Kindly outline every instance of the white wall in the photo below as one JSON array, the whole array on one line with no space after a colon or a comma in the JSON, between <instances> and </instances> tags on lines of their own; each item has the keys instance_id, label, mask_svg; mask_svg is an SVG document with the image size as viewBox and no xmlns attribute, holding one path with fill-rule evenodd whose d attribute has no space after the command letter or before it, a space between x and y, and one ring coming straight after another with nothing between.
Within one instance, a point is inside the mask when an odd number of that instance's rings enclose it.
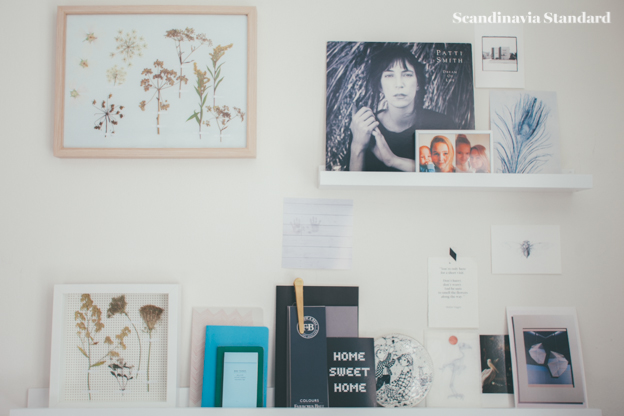
<instances>
[{"instance_id":1,"label":"white wall","mask_svg":"<svg viewBox=\"0 0 624 416\"><path fill-rule=\"evenodd\" d=\"M622 213L623 144L617 122L624 112L621 74L624 63L622 50L624 6L620 1L439 1L406 0L306 1L294 0L188 1L184 4L223 4L258 6L258 158L251 160L70 160L52 156L55 24L57 5L119 4L115 0L71 1L23 0L3 3L0 18L2 99L0 103L0 242L0 414L7 414L9 408L25 406L27 387L48 387L52 286L59 283L181 283L183 290L183 320L180 369L181 386L188 386L191 307L196 306L262 306L267 326L274 327L274 285L289 284L299 275L307 284L360 285L361 335L374 337L397 331L422 339L426 324L427 257L445 255L451 245L461 254L475 258L479 268L481 331L487 334L504 332L506 305L575 306L578 310L590 406L603 409L605 416L617 415L622 407L622 326L624 282L621 269L624 228ZM325 41L336 40L472 42L472 26L452 23L452 13L489 14L493 11L516 14L553 12L567 14L612 12L609 25L525 25L526 89L558 92L563 167L594 175L594 189L573 194L416 191L319 191L316 186L317 167L324 163ZM281 219L283 197L353 198L355 205L355 243L352 271L298 271L281 269ZM493 276L490 265L490 226L494 224L561 224L563 274L558 276ZM488 129L488 90L475 91L477 129ZM166 4L170 1L138 0L134 4Z\"/></svg>"}]
</instances>

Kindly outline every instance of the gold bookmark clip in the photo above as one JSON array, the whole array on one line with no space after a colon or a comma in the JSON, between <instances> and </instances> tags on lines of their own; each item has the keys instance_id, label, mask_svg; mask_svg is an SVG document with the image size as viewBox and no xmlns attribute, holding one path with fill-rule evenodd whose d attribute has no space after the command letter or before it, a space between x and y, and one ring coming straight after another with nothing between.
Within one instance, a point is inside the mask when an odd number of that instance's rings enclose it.
<instances>
[{"instance_id":1,"label":"gold bookmark clip","mask_svg":"<svg viewBox=\"0 0 624 416\"><path fill-rule=\"evenodd\" d=\"M298 319L298 323L299 333L302 334L304 333L304 311L303 288L303 281L300 277L294 280L294 286L295 290L297 311Z\"/></svg>"}]
</instances>

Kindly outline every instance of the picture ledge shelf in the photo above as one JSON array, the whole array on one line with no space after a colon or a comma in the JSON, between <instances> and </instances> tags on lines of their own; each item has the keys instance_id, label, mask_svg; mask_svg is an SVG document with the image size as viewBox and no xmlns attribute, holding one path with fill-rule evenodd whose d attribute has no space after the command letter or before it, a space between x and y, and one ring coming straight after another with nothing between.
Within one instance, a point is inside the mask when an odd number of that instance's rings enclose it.
<instances>
[{"instance_id":1,"label":"picture ledge shelf","mask_svg":"<svg viewBox=\"0 0 624 416\"><path fill-rule=\"evenodd\" d=\"M319 166L319 189L364 189L377 188L398 189L402 188L424 190L459 190L492 191L521 191L544 192L574 192L591 189L593 185L593 175L581 174L443 174L412 172L360 172L338 171L326 171L324 166Z\"/></svg>"},{"instance_id":2,"label":"picture ledge shelf","mask_svg":"<svg viewBox=\"0 0 624 416\"><path fill-rule=\"evenodd\" d=\"M204 408L188 407L189 388L179 388L178 393L178 408L115 408L113 413L113 408L93 408L89 409L81 408L57 408L53 409L47 408L47 402L48 389L28 389L28 408L10 410L10 416L107 416L114 413L118 416L247 416L251 414L261 416L300 416L302 411L314 414L344 416L353 416L368 415L372 416L389 415L399 412L402 416L602 416L602 411L598 409L541 409L493 408L473 408L469 409L449 408L427 408L423 407L394 409L386 408L337 408L315 409L273 408L273 407L253 409L213 408ZM269 388L267 393L271 396L273 388Z\"/></svg>"},{"instance_id":3,"label":"picture ledge shelf","mask_svg":"<svg viewBox=\"0 0 624 416\"><path fill-rule=\"evenodd\" d=\"M117 416L215 416L273 415L278 416L300 416L302 412L309 414L314 414L344 416L353 416L368 415L375 416L396 414L416 416L602 416L601 410L595 409L518 409L514 408L508 409L469 409L421 408L417 407L396 409L382 408L335 408L313 409L275 408L241 409L207 408L153 408L149 409L141 408L128 409L116 408L113 413L111 408L105 409L19 409L10 411L10 416L107 416L113 414Z\"/></svg>"}]
</instances>

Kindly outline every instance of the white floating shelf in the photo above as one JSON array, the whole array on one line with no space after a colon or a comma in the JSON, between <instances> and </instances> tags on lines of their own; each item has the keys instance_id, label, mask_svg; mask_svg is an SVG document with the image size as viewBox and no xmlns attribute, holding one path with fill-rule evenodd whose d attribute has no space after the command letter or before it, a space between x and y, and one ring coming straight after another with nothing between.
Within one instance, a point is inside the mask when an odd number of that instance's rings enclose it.
<instances>
[{"instance_id":1,"label":"white floating shelf","mask_svg":"<svg viewBox=\"0 0 624 416\"><path fill-rule=\"evenodd\" d=\"M398 409L384 408L334 408L312 409L276 408L242 409L204 408L169 408L147 409L110 408L106 409L15 409L10 411L10 416L159 416L299 416L303 413L310 415L357 416L389 416L393 415L410 416L602 416L602 411L598 409L479 409L472 409L416 408L402 408Z\"/></svg>"},{"instance_id":2,"label":"white floating shelf","mask_svg":"<svg viewBox=\"0 0 624 416\"><path fill-rule=\"evenodd\" d=\"M593 175L568 174L452 174L409 172L360 172L338 171L326 171L324 166L319 166L319 189L366 189L377 188L398 189L403 188L423 190L469 190L492 191L521 191L544 192L574 192L591 189L593 185Z\"/></svg>"},{"instance_id":3,"label":"white floating shelf","mask_svg":"<svg viewBox=\"0 0 624 416\"><path fill-rule=\"evenodd\" d=\"M53 409L47 408L48 402L48 389L28 389L28 409L10 409L10 416L109 416L113 414L117 416L282 416L301 416L302 412L311 415L354 416L390 416L398 414L405 416L602 416L602 411L598 409L573 409L539 408L529 409L507 408L475 408L469 409L449 408L426 408L422 407L408 408L335 408L313 409L280 408L238 409L212 408L194 408L185 407L188 403L189 388L179 389L178 405L183 407L171 408L89 408L57 408ZM272 388L268 388L267 400L271 402Z\"/></svg>"}]
</instances>

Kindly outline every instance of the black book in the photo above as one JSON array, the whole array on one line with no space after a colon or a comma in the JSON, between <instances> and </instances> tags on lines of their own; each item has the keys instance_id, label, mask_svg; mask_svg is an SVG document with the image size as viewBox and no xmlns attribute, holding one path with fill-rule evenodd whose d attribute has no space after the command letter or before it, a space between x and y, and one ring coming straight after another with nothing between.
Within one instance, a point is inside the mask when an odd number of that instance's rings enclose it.
<instances>
[{"instance_id":1,"label":"black book","mask_svg":"<svg viewBox=\"0 0 624 416\"><path fill-rule=\"evenodd\" d=\"M376 388L374 342L374 338L327 338L327 357L329 400L330 407L376 407Z\"/></svg>"},{"instance_id":2,"label":"black book","mask_svg":"<svg viewBox=\"0 0 624 416\"><path fill-rule=\"evenodd\" d=\"M286 407L287 371L287 306L291 306L295 305L295 297L294 288L291 284L290 286L276 286L276 308L275 353L275 407ZM358 306L358 287L320 286L304 286L304 304L310 306Z\"/></svg>"},{"instance_id":3,"label":"black book","mask_svg":"<svg viewBox=\"0 0 624 416\"><path fill-rule=\"evenodd\" d=\"M303 334L299 333L297 310L296 306L289 306L288 311L288 336L287 407L310 408L319 408L328 407L328 394L326 368L327 362L326 357L327 345L325 307L320 306L304 307L304 329Z\"/></svg>"}]
</instances>

